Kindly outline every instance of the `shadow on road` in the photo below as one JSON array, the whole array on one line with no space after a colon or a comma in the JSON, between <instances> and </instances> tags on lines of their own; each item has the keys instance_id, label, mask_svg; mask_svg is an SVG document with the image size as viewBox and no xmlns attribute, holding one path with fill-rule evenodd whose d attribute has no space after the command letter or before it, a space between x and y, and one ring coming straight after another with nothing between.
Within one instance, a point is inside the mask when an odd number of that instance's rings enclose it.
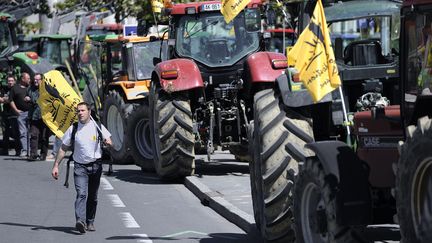
<instances>
[{"instance_id":1,"label":"shadow on road","mask_svg":"<svg viewBox=\"0 0 432 243\"><path fill-rule=\"evenodd\" d=\"M155 173L143 172L139 169L134 170L132 169L116 169L111 173L113 174L107 175L107 174L104 176L115 178L122 181L140 184L182 184L184 180L170 181L166 181L159 178Z\"/></svg>"},{"instance_id":2,"label":"shadow on road","mask_svg":"<svg viewBox=\"0 0 432 243\"><path fill-rule=\"evenodd\" d=\"M55 231L63 232L69 234L77 235L81 235L82 234L77 231L76 231L75 227L57 226L53 226L47 227L49 226L34 225L17 223L7 222L1 222L0 224L3 225L16 226L23 227L27 227L31 229L32 230L36 231L40 230Z\"/></svg>"},{"instance_id":3,"label":"shadow on road","mask_svg":"<svg viewBox=\"0 0 432 243\"><path fill-rule=\"evenodd\" d=\"M235 162L233 161L217 160L210 162L205 162L202 160L196 160L196 166L195 173L197 176L208 175L228 175L241 176L244 174L249 174L249 164L247 163Z\"/></svg>"},{"instance_id":4,"label":"shadow on road","mask_svg":"<svg viewBox=\"0 0 432 243\"><path fill-rule=\"evenodd\" d=\"M263 242L250 235L234 233L219 233L207 234L199 236L194 236L194 232L190 232L186 235L164 236L159 237L155 236L131 235L127 236L114 236L106 238L106 240L154 240L173 241L186 240L199 242L204 243L218 243L222 242L226 243L235 242L241 242L256 243Z\"/></svg>"}]
</instances>

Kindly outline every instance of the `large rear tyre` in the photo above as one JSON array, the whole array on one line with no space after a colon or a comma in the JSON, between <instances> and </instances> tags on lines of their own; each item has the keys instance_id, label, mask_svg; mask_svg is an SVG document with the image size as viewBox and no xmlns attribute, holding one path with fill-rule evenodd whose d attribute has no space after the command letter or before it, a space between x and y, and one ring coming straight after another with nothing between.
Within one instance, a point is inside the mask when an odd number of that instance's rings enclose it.
<instances>
[{"instance_id":1,"label":"large rear tyre","mask_svg":"<svg viewBox=\"0 0 432 243\"><path fill-rule=\"evenodd\" d=\"M128 132L128 120L130 116L133 109L132 104L125 103L121 95L115 90L111 90L105 99L103 107L103 123L112 136L111 138L114 145L109 150L115 164L128 164L133 163L129 153L131 140L130 141L131 136Z\"/></svg>"},{"instance_id":2,"label":"large rear tyre","mask_svg":"<svg viewBox=\"0 0 432 243\"><path fill-rule=\"evenodd\" d=\"M255 221L261 232L263 238L270 242L293 242L295 238L292 226L293 214L292 207L293 201L292 197L295 178L298 172L298 163L312 153L304 148L305 144L313 141L313 131L310 123L303 117L292 111L284 111L283 104L280 100L280 95L271 89L267 89L257 93L254 98L254 119L253 150L252 155L254 159L251 165L251 188L253 201Z\"/></svg>"},{"instance_id":3,"label":"large rear tyre","mask_svg":"<svg viewBox=\"0 0 432 243\"><path fill-rule=\"evenodd\" d=\"M341 225L336 221L336 212L337 204L335 195L337 191L337 187L334 183L330 183L323 170L322 163L315 157L307 159L299 174L295 185L294 202L294 216L296 224L296 243L324 243L328 242L335 243L355 243L366 242L353 228Z\"/></svg>"},{"instance_id":4,"label":"large rear tyre","mask_svg":"<svg viewBox=\"0 0 432 243\"><path fill-rule=\"evenodd\" d=\"M396 171L396 202L398 218L401 230L402 242L416 243L421 242L431 242L432 222L432 200L431 196L432 188L431 182L432 176L432 128L431 124L432 120L427 117L423 117L418 120L417 126L414 125L407 127L406 132L407 137L405 143L401 145L400 152L401 152Z\"/></svg>"},{"instance_id":5,"label":"large rear tyre","mask_svg":"<svg viewBox=\"0 0 432 243\"><path fill-rule=\"evenodd\" d=\"M180 95L168 94L161 90L156 91L153 86L151 93L152 97L150 127L152 136L152 142L154 154L154 164L157 174L164 179L176 179L185 177L193 174L195 167L194 138L192 118L192 114L188 98L184 97Z\"/></svg>"},{"instance_id":6,"label":"large rear tyre","mask_svg":"<svg viewBox=\"0 0 432 243\"><path fill-rule=\"evenodd\" d=\"M141 167L143 171L154 171L153 156L153 151L151 143L151 137L149 121L149 114L150 112L148 103L143 102L145 103L135 104L131 115L129 121L130 125L130 129L132 129L131 134L133 134L133 141L134 141L131 145L131 154L136 164Z\"/></svg>"}]
</instances>

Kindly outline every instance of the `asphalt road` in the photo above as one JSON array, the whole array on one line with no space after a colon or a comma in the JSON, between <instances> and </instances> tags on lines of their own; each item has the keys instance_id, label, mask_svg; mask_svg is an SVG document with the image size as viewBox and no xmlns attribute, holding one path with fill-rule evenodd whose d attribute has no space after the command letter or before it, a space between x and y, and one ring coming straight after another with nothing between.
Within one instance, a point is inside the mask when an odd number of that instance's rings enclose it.
<instances>
[{"instance_id":1,"label":"asphalt road","mask_svg":"<svg viewBox=\"0 0 432 243\"><path fill-rule=\"evenodd\" d=\"M99 204L95 222L96 232L88 232L82 236L74 228L75 223L73 207L75 192L72 178L70 179L71 187L67 188L63 187L65 168L63 164L59 181L53 180L50 174L52 162L43 161L37 162L30 162L14 157L0 157L0 242L119 242L200 242L204 243L235 242L262 242L254 231L247 233L218 214L210 208L202 205L199 199L190 192L181 182L175 183L164 183L152 174L143 174L139 168L133 165L124 166L114 165L114 173L110 176L103 175L99 194ZM108 170L105 165L104 171Z\"/></svg>"}]
</instances>

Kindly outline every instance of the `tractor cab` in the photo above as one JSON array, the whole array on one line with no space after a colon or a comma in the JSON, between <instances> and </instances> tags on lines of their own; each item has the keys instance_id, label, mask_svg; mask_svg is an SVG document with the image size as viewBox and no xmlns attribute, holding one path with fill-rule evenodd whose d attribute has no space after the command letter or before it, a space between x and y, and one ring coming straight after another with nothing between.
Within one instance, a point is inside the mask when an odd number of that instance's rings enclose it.
<instances>
[{"instance_id":1,"label":"tractor cab","mask_svg":"<svg viewBox=\"0 0 432 243\"><path fill-rule=\"evenodd\" d=\"M88 66L88 63L95 62L101 62L91 67L98 70L97 76L101 76L103 89L110 89L115 86L122 89L128 100L141 99L148 90L151 74L154 68L153 59L156 58L166 59L166 41L160 42L160 38L156 36L145 36L147 37L135 36L107 35L95 35L90 36L91 42L84 42L80 44L82 52L80 66ZM95 60L91 61L92 57L97 57L99 54L99 61ZM101 68L94 67L99 65ZM143 93L143 90L147 91Z\"/></svg>"},{"instance_id":2,"label":"tractor cab","mask_svg":"<svg viewBox=\"0 0 432 243\"><path fill-rule=\"evenodd\" d=\"M13 52L15 48L16 50L16 46L14 46L14 42L15 37L11 30L13 29L12 26L14 19L11 15L4 13L0 13L0 57L3 57Z\"/></svg>"},{"instance_id":3,"label":"tractor cab","mask_svg":"<svg viewBox=\"0 0 432 243\"><path fill-rule=\"evenodd\" d=\"M71 63L71 51L70 47L72 42L72 36L68 35L52 34L39 34L35 35L23 36L18 39L20 51L33 51L50 62L54 67L57 70L67 73L66 61Z\"/></svg>"},{"instance_id":4,"label":"tractor cab","mask_svg":"<svg viewBox=\"0 0 432 243\"><path fill-rule=\"evenodd\" d=\"M295 43L297 38L296 34L294 30L290 28L271 28L273 29L268 29L264 30L264 38L266 38L266 50L272 51L273 52L286 53L286 48L290 48L294 46Z\"/></svg>"},{"instance_id":5,"label":"tractor cab","mask_svg":"<svg viewBox=\"0 0 432 243\"><path fill-rule=\"evenodd\" d=\"M107 23L105 24L92 24L88 26L86 30L86 34L91 36L94 35L104 35L121 34L123 31L123 26L122 24L112 23Z\"/></svg>"},{"instance_id":6,"label":"tractor cab","mask_svg":"<svg viewBox=\"0 0 432 243\"><path fill-rule=\"evenodd\" d=\"M237 63L251 53L258 51L260 46L259 32L248 32L245 20L245 12L241 12L233 21L227 24L220 12L221 4L218 2L178 4L171 9L172 22L174 26L171 30L170 36L175 39L175 43L172 55L176 57L184 57L192 59L204 66L213 68L217 67L232 66Z\"/></svg>"}]
</instances>

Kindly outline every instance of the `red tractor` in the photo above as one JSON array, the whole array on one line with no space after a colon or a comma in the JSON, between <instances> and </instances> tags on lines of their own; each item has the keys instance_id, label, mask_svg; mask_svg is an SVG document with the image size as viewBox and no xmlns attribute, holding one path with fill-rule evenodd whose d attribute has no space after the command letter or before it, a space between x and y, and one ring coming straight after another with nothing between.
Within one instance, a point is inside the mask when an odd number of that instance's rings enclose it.
<instances>
[{"instance_id":1,"label":"red tractor","mask_svg":"<svg viewBox=\"0 0 432 243\"><path fill-rule=\"evenodd\" d=\"M251 171L251 187L256 225L267 242L332 243L362 242L364 227L369 224L393 223L393 217L396 213L396 205L391 192L395 182L392 167L398 158L397 143L403 136L399 118L399 105L400 96L398 43L400 2L388 0L365 1L355 0L327 5L324 9L342 84L342 92L334 91L315 104L301 81L292 74L296 71L289 68L285 75L278 76L275 88L257 92L254 101L254 123ZM314 9L316 1L308 1L304 11L306 16L309 9ZM371 110L375 111L377 115L373 116Z\"/></svg>"},{"instance_id":2,"label":"red tractor","mask_svg":"<svg viewBox=\"0 0 432 243\"><path fill-rule=\"evenodd\" d=\"M229 151L240 159L246 160L248 156L248 124L253 119L252 104L254 94L258 91L273 85L275 78L283 73L287 66L285 57L280 53L263 52L264 46L262 41L260 11L261 1L252 0L244 10L240 12L232 22L226 23L220 11L221 2L216 1L175 4L166 11L170 14L168 60L157 64L153 73L150 94L150 124L156 172L161 178L181 178L194 173L196 153L207 153L209 158L217 146Z\"/></svg>"}]
</instances>

